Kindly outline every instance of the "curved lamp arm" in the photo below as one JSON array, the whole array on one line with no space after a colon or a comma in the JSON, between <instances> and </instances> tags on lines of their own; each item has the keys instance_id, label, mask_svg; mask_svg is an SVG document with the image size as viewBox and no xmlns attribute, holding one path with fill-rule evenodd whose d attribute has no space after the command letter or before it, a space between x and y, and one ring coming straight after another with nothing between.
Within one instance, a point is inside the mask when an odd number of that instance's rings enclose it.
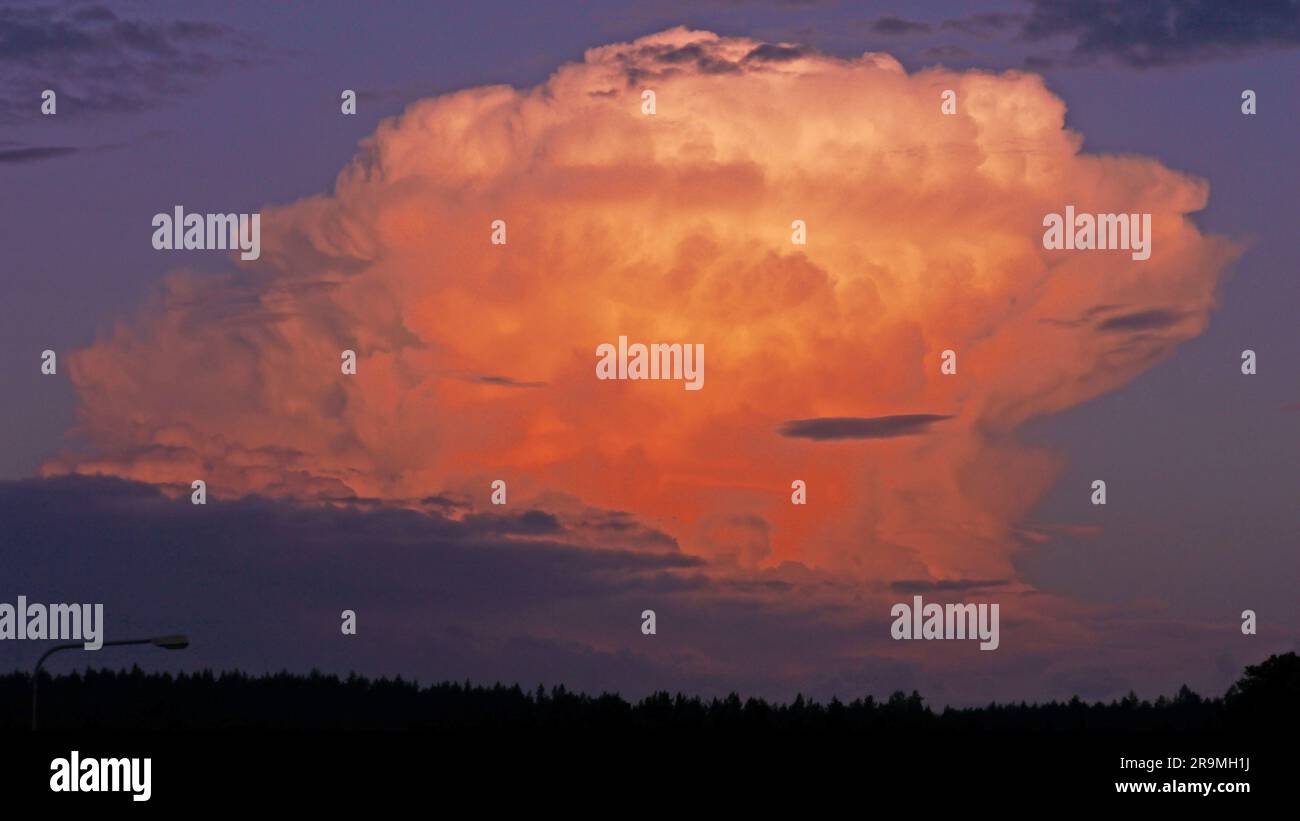
<instances>
[{"instance_id":1,"label":"curved lamp arm","mask_svg":"<svg viewBox=\"0 0 1300 821\"><path fill-rule=\"evenodd\" d=\"M101 643L101 647L151 644L160 648L172 650L185 649L190 644L186 635L174 634L159 637L110 641ZM37 727L37 703L39 680L42 666L47 658L54 653L63 650L84 648L84 643L64 643L53 646L40 657L35 665L32 682L32 718L31 727L34 732Z\"/></svg>"}]
</instances>

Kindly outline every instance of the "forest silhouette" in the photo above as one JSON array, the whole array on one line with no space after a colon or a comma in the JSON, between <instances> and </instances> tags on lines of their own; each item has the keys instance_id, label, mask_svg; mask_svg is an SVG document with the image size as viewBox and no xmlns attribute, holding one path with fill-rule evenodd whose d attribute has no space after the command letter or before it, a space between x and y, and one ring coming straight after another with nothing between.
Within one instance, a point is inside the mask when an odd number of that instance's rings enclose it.
<instances>
[{"instance_id":1,"label":"forest silhouette","mask_svg":"<svg viewBox=\"0 0 1300 821\"><path fill-rule=\"evenodd\" d=\"M733 695L708 699L661 691L633 703L616 694L586 695L558 686L551 689L447 682L426 686L402 678L373 680L353 675L344 678L320 673L251 676L240 672L176 674L88 669L51 678L41 673L41 730L169 731L240 730L310 731L339 730L673 731L736 733L850 734L893 731L946 733L1001 732L1216 732L1300 727L1300 656L1291 651L1252 666L1220 697L1202 697L1184 686L1174 695L1147 702L1132 694L1110 702L1087 703L1075 697L1066 702L990 704L984 707L933 710L917 692L821 703L799 696L785 704ZM25 730L31 719L31 674L16 672L0 677L0 730Z\"/></svg>"}]
</instances>

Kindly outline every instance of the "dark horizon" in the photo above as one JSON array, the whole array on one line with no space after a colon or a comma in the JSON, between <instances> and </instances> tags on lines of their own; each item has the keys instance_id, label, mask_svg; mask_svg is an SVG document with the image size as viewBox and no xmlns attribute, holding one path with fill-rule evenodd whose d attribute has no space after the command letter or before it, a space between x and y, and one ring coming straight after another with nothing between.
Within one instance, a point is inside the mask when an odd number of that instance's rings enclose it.
<instances>
[{"instance_id":1,"label":"dark horizon","mask_svg":"<svg viewBox=\"0 0 1300 821\"><path fill-rule=\"evenodd\" d=\"M87 729L136 732L372 730L506 730L544 727L552 732L595 731L723 731L740 728L750 732L1022 732L1182 733L1188 735L1300 728L1300 656L1290 652L1249 666L1222 696L1202 696L1185 686L1151 701L1130 694L1109 702L1086 702L1074 697L1064 702L989 704L977 707L933 709L918 692L896 691L879 700L871 694L823 703L800 695L791 701L773 703L735 693L704 700L697 695L660 691L632 701L616 693L576 693L559 684L549 687L445 681L423 685L415 681L313 673L306 675L284 672L251 676L235 671L172 674L103 669L63 673L41 683L41 728L47 732ZM32 718L22 697L32 687L29 673L0 674L0 729L25 730Z\"/></svg>"}]
</instances>

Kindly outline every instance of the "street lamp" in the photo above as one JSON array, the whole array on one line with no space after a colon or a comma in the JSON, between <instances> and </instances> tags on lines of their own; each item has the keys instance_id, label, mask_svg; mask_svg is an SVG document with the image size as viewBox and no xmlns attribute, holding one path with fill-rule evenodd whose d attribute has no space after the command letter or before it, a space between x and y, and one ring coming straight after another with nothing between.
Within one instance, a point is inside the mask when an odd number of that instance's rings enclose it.
<instances>
[{"instance_id":1,"label":"street lamp","mask_svg":"<svg viewBox=\"0 0 1300 821\"><path fill-rule=\"evenodd\" d=\"M175 634L149 638L110 641L102 643L101 647L149 644L161 648L171 650L180 650L188 647L189 641L185 635ZM37 727L37 700L39 680L42 665L49 656L56 652L63 650L84 648L84 643L64 643L52 647L41 656L35 667L32 683L32 718L31 727L34 732Z\"/></svg>"}]
</instances>

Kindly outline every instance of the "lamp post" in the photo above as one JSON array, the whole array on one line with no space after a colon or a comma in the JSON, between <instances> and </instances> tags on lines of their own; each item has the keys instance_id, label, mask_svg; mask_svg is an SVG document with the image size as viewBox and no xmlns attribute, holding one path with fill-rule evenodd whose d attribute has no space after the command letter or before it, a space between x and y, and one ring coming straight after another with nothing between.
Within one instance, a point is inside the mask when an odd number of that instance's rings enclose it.
<instances>
[{"instance_id":1,"label":"lamp post","mask_svg":"<svg viewBox=\"0 0 1300 821\"><path fill-rule=\"evenodd\" d=\"M184 635L176 634L149 638L120 640L103 642L101 647L134 645L143 645L148 644L157 647L170 650L178 650L185 649L189 644L188 638ZM34 732L37 728L37 701L39 681L42 666L47 658L54 653L63 650L84 648L84 643L64 643L52 647L41 656L35 667L32 683L32 717L31 728Z\"/></svg>"}]
</instances>

